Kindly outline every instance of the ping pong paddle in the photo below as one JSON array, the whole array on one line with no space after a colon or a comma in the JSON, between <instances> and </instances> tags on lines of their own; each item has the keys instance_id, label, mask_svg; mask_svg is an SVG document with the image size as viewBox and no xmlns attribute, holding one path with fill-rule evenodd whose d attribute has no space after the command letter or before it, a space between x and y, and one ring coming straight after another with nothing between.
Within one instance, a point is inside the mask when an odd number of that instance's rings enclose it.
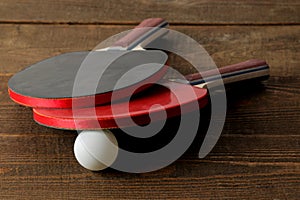
<instances>
[{"instance_id":1,"label":"ping pong paddle","mask_svg":"<svg viewBox=\"0 0 300 200\"><path fill-rule=\"evenodd\" d=\"M159 85L153 86L139 95L131 99L128 104L125 102L114 103L105 105L96 106L96 108L79 108L75 110L69 109L57 109L33 108L34 120L38 123L45 126L61 129L74 129L81 130L102 128L103 129L108 129L134 126L133 121L140 125L149 123L149 115L154 116L151 120L161 120L162 112L166 112L168 118L183 114L181 108L184 107L184 112L189 112L204 107L208 101L208 93L205 87L209 84L210 88L221 83L219 78L222 78L224 83L226 84L253 79L266 79L269 75L269 67L265 61L256 59L228 66L213 70L206 71L200 74L195 74L187 75L185 80L176 80L163 82ZM74 111L81 114L74 116L73 113ZM200 106L193 106L195 102ZM161 106L151 107L157 104Z\"/></svg>"},{"instance_id":2,"label":"ping pong paddle","mask_svg":"<svg viewBox=\"0 0 300 200\"><path fill-rule=\"evenodd\" d=\"M31 107L61 108L82 107L98 104L110 103L112 91L119 98L124 98L132 87L136 87L145 86L139 89L145 89L151 83L156 82L161 79L168 67L164 65L167 60L167 55L163 51L157 50L147 50L143 49L147 44L166 33L165 27L169 24L166 21L160 18L147 19L142 22L124 37L119 40L111 47L95 51L87 51L67 53L50 58L37 63L14 75L8 82L8 89L11 99L20 104ZM121 76L136 66L140 67L136 69L140 76L131 76L116 88L114 86ZM78 84L80 86L74 94L73 88L79 71L81 72L81 78ZM95 87L95 83L97 87L93 90L89 89ZM81 70L82 64L86 67ZM99 75L101 78L98 86Z\"/></svg>"}]
</instances>

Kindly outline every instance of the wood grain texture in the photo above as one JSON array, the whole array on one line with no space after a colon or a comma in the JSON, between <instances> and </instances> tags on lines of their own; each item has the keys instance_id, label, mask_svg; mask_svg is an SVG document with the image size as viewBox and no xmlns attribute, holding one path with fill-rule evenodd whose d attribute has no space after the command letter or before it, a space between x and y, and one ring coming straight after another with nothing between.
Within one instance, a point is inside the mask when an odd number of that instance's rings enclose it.
<instances>
[{"instance_id":1,"label":"wood grain texture","mask_svg":"<svg viewBox=\"0 0 300 200\"><path fill-rule=\"evenodd\" d=\"M55 23L75 23L121 24L136 24L140 22L141 18L160 17L167 19L169 22L177 24L282 24L286 23L291 24L300 24L300 5L299 1L289 0L284 1L278 0L271 1L267 0L240 0L236 1L216 0L211 1L203 0L172 0L168 1L150 0L135 0L131 1L123 0L109 0L111 1L98 0L94 1L90 0L73 1L69 0L62 0L58 1L54 0L46 1L29 0L25 1L19 0L0 0L0 21L5 22Z\"/></svg>"},{"instance_id":2,"label":"wood grain texture","mask_svg":"<svg viewBox=\"0 0 300 200\"><path fill-rule=\"evenodd\" d=\"M278 76L291 76L300 74L300 69L298 63L300 45L299 40L300 30L300 26L215 26L197 26L193 27L187 26L177 26L171 28L186 34L201 44L205 48L215 61L218 66L224 66L254 58L260 58L266 60L271 67L271 75ZM90 50L94 48L104 40L117 33L134 28L134 26L121 26L109 25L105 26L89 25L75 25L71 26L67 25L0 25L1 32L0 33L0 74L6 74L11 75L30 65L43 59L63 53L75 51ZM183 61L176 57L172 57L171 62L179 66L186 65ZM190 73L191 68L186 68L185 73Z\"/></svg>"},{"instance_id":3,"label":"wood grain texture","mask_svg":"<svg viewBox=\"0 0 300 200\"><path fill-rule=\"evenodd\" d=\"M300 190L300 50L299 1L252 1L248 0L231 2L218 0L208 1L204 0L196 1L191 0L177 1L90 1L86 0L74 1L0 0L0 199L281 199L299 199ZM129 174L110 169L97 173L90 172L80 167L74 158L72 148L76 136L74 132L51 129L40 126L32 120L32 110L16 104L9 99L7 92L7 81L14 73L39 60L66 52L92 49L98 43L112 35L133 27L145 17L165 17L171 24L171 28L187 34L203 45L212 56L219 67L254 58L261 58L267 61L271 69L271 76L268 81L257 85L240 85L228 89L228 111L225 126L220 139L214 149L205 159L200 160L196 157L199 149L198 139L178 161L159 171L143 174ZM171 63L176 63L178 69L184 73L190 73L193 68L177 56L171 56Z\"/></svg>"}]
</instances>

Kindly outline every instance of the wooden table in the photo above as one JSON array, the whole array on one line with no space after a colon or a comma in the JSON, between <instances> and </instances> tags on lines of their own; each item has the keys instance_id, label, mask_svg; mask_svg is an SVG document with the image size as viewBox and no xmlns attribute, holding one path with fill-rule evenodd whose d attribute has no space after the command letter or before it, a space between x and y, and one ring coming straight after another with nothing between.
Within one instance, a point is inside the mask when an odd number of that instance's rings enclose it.
<instances>
[{"instance_id":1,"label":"wooden table","mask_svg":"<svg viewBox=\"0 0 300 200\"><path fill-rule=\"evenodd\" d=\"M275 1L252 1L248 0L228 1L223 0L205 1L184 0L180 1L147 1L129 0L93 1L86 0L76 1L0 0L0 104L0 199L117 199L122 198L127 199L219 199L223 198L250 199L300 199L300 36L300 2L295 0ZM205 47L214 59L218 66L230 64L253 58L265 58L271 67L271 78L260 88L250 89L248 94L240 90L237 94L229 96L227 119L221 138L209 156L201 160L196 157L198 149L193 147L177 161L164 169L155 172L143 174L127 174L110 169L97 173L88 171L79 166L74 158L72 149L76 134L70 131L55 130L37 125L32 119L31 110L13 103L9 98L7 92L7 81L15 73L27 66L43 59L66 52L91 49L101 41L112 35L131 28L143 19L150 17L163 17L171 23L171 28L189 35Z\"/></svg>"}]
</instances>

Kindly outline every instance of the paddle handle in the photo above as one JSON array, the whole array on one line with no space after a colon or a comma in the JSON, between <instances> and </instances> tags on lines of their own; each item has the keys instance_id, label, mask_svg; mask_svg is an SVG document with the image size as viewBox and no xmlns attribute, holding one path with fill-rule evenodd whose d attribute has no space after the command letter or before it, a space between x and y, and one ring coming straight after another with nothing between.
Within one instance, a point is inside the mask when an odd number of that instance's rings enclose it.
<instances>
[{"instance_id":1,"label":"paddle handle","mask_svg":"<svg viewBox=\"0 0 300 200\"><path fill-rule=\"evenodd\" d=\"M257 59L253 59L247 61L215 69L203 72L201 74L197 73L188 75L187 74L186 79L193 85L201 87L206 87L208 84L212 85L216 85L221 84L220 79L222 78L224 84L243 81L253 79L267 79L269 76L269 67L267 63L263 60Z\"/></svg>"},{"instance_id":2,"label":"paddle handle","mask_svg":"<svg viewBox=\"0 0 300 200\"><path fill-rule=\"evenodd\" d=\"M142 22L126 35L114 43L113 47L120 47L124 48L128 50L131 50L137 47L143 47L147 45L149 43L157 38L162 36L163 35L167 32L167 30L163 28L168 26L168 22L161 18L150 18L142 21Z\"/></svg>"}]
</instances>

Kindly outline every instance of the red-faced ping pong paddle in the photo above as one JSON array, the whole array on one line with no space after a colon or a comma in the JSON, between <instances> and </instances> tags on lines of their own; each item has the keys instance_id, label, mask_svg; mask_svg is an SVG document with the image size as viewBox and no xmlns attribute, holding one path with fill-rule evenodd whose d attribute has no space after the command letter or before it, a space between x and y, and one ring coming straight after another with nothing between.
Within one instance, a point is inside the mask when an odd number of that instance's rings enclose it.
<instances>
[{"instance_id":1,"label":"red-faced ping pong paddle","mask_svg":"<svg viewBox=\"0 0 300 200\"><path fill-rule=\"evenodd\" d=\"M182 107L185 112L189 112L202 107L206 105L208 99L207 97L208 91L204 88L209 84L212 86L222 83L219 78L222 78L225 84L252 79L263 79L269 76L269 67L264 60L250 60L248 61L204 72L200 74L193 74L186 76L187 80L169 81L162 82L161 85L153 86L143 93L134 97L129 102L122 102L96 106L96 108L64 109L52 109L34 108L34 120L38 123L45 126L61 129L74 129L81 130L102 128L103 129L117 128L134 126L133 122L141 125L149 123L149 115L154 116L151 120L161 120L162 113L166 112L168 118L183 114ZM160 105L157 107L153 107L153 105ZM198 106L194 106L196 101ZM72 115L75 111L76 116Z\"/></svg>"},{"instance_id":2,"label":"red-faced ping pong paddle","mask_svg":"<svg viewBox=\"0 0 300 200\"><path fill-rule=\"evenodd\" d=\"M9 92L10 97L16 102L23 105L31 107L58 108L70 108L76 106L83 107L111 102L112 90L118 98L124 98L132 87L139 87L144 85L144 89L151 83L156 82L161 79L167 69L165 63L167 60L167 55L163 51L155 50L147 50L143 49L148 43L165 34L168 30L162 29L168 25L166 21L160 18L153 18L145 20L128 34L119 40L111 47L101 50L66 53L41 61L14 75L8 82ZM124 74L131 70L133 67L136 71L132 74L138 73L138 76L130 76L115 88L115 84L120 78ZM79 86L74 93L73 89L76 83Z\"/></svg>"}]
</instances>

